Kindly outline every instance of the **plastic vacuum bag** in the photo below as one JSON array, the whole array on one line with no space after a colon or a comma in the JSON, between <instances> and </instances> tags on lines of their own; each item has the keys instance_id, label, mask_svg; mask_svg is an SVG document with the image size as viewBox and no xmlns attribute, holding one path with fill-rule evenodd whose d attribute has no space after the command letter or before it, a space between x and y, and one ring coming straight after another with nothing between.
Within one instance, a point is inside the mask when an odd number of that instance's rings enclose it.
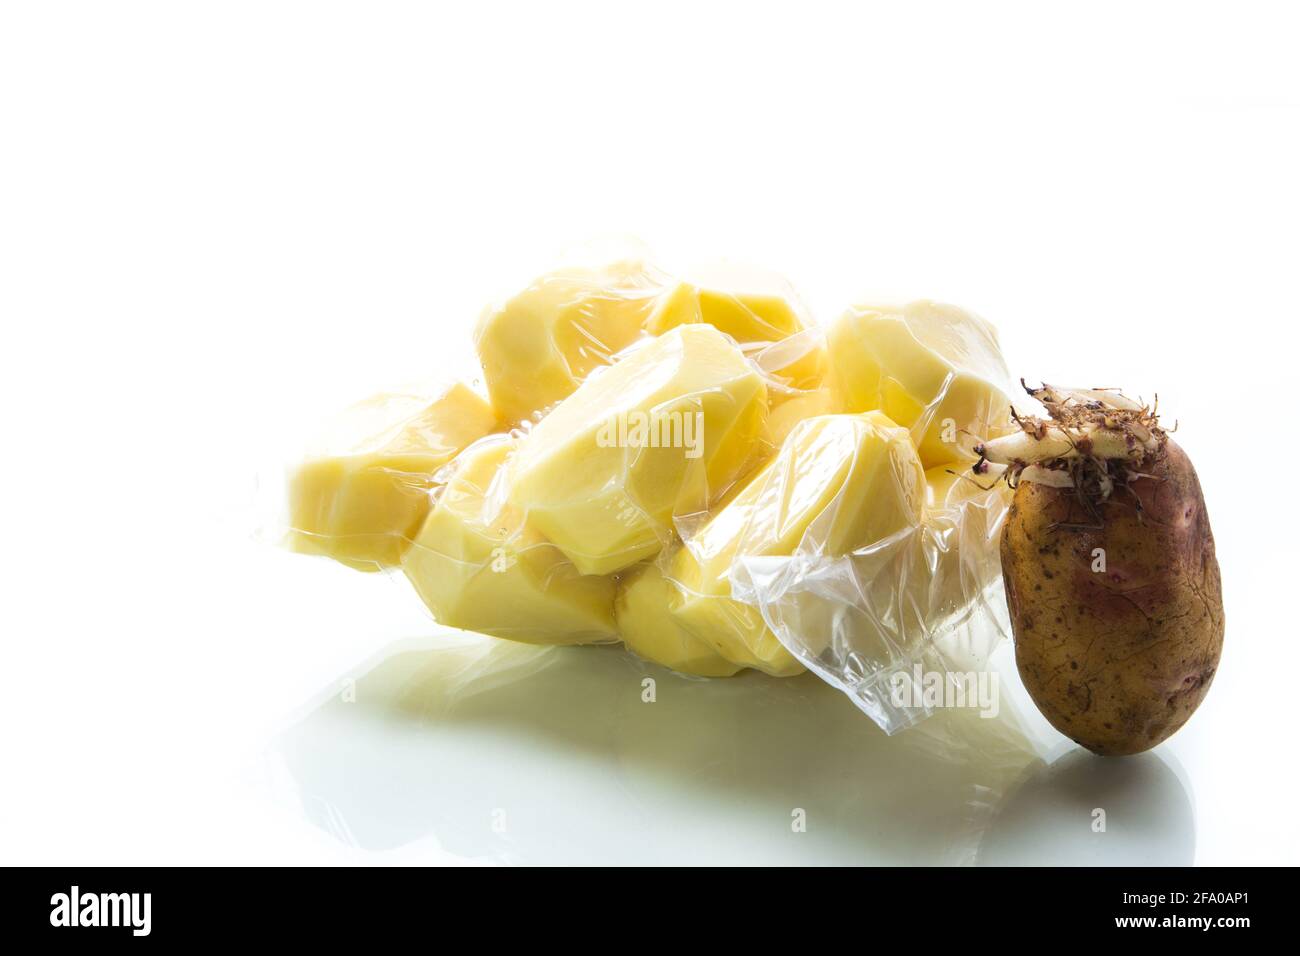
<instances>
[{"instance_id":1,"label":"plastic vacuum bag","mask_svg":"<svg viewBox=\"0 0 1300 956\"><path fill-rule=\"evenodd\" d=\"M293 549L328 556L361 570L401 570L440 624L539 645L623 642L637 655L687 674L722 678L750 668L785 677L809 669L844 691L880 726L893 733L934 711L932 673L948 684L979 667L1005 630L996 539L1010 497L1004 483L983 489L966 470L974 435L994 431L1005 414L1004 371L992 326L953 307L923 301L899 308L855 308L824 331L781 279L717 269L682 279L632 256L557 269L484 311L474 331L486 396L462 383L425 395L381 396L354 409L346 437L320 446L291 470L284 536Z\"/></svg>"},{"instance_id":2,"label":"plastic vacuum bag","mask_svg":"<svg viewBox=\"0 0 1300 956\"><path fill-rule=\"evenodd\" d=\"M752 548L740 548L729 570L733 599L754 608L786 649L802 664L844 692L888 734L909 727L944 705L947 693L960 692L971 706L978 695L989 655L1009 630L1002 588L998 539L1011 496L1005 482L983 489L974 479L945 473L927 472L927 501L917 522L838 554L824 531L846 503L834 501L789 556L767 556ZM880 492L900 504L916 492L901 479Z\"/></svg>"}]
</instances>

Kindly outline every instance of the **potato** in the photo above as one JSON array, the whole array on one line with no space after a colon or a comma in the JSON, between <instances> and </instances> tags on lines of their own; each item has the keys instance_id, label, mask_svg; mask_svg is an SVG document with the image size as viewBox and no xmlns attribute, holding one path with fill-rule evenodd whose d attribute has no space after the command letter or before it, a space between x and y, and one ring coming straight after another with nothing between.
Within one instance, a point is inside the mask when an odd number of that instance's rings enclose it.
<instances>
[{"instance_id":1,"label":"potato","mask_svg":"<svg viewBox=\"0 0 1300 956\"><path fill-rule=\"evenodd\" d=\"M1133 472L1151 476L1134 478L1097 505L1097 515L1085 514L1086 506L1075 488L1022 479L1017 487L1001 540L1002 565L1020 675L1036 704L1055 728L1098 755L1126 755L1149 750L1180 729L1204 698L1218 666L1224 632L1220 576L1211 529L1196 472L1184 451L1168 440Z\"/></svg>"}]
</instances>

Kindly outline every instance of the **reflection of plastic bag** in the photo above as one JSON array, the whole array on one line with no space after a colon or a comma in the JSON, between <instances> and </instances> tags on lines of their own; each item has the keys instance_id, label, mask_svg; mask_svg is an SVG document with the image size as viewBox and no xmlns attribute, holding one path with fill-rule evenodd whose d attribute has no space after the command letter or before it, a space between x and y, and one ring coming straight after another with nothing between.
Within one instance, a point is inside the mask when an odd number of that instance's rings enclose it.
<instances>
[{"instance_id":1,"label":"reflection of plastic bag","mask_svg":"<svg viewBox=\"0 0 1300 956\"><path fill-rule=\"evenodd\" d=\"M1000 805L1019 779L1041 764L1010 707L990 721L969 712L941 712L901 738L887 739L842 700L840 694L809 675L787 680L692 680L619 654L587 648L529 647L431 628L428 637L391 644L372 660L346 670L356 695L339 695L335 681L273 743L270 783L276 783L291 810L363 847L386 850L434 835L444 849L470 857L545 864L606 862L616 850L622 863L860 864L864 858L905 865L971 862ZM486 794L501 794L513 820L525 806L545 814L546 826L512 826L504 835L483 824ZM789 819L796 806L813 825L796 839L771 820ZM653 679L658 701L650 707L634 692Z\"/></svg>"}]
</instances>

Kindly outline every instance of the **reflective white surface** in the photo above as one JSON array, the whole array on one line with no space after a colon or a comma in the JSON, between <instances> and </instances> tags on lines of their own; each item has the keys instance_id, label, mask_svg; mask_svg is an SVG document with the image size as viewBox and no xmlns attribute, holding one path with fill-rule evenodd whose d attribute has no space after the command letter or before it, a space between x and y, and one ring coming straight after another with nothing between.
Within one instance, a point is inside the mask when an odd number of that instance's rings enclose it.
<instances>
[{"instance_id":1,"label":"reflective white surface","mask_svg":"<svg viewBox=\"0 0 1300 956\"><path fill-rule=\"evenodd\" d=\"M372 660L342 676L272 742L267 780L311 822L350 846L375 853L423 846L433 859L440 849L460 857L511 863L803 863L836 864L1192 863L1196 828L1181 771L1164 755L1106 761L1069 746L1047 753L1029 737L1009 700L995 719L968 710L943 712L910 732L887 738L840 694L811 675L782 681L757 674L722 680L689 679L639 661L617 648L534 648L449 633L394 643ZM1104 829L1097 829L1097 808L1105 810Z\"/></svg>"},{"instance_id":2,"label":"reflective white surface","mask_svg":"<svg viewBox=\"0 0 1300 956\"><path fill-rule=\"evenodd\" d=\"M1296 769L1286 733L1287 696L1263 693L1254 678L1283 645L1256 638L1248 602L1230 626L1225 662L1205 703L1185 729L1151 754L1119 759L1088 756L1049 728L1024 697L1007 644L996 655L1001 713L985 720L972 711L942 712L913 730L888 738L836 691L811 676L781 680L755 674L711 681L686 679L637 661L613 646L545 650L439 630L402 580L368 576L236 538L210 523L211 543L201 576L193 563L153 571L175 586L131 607L135 626L110 640L88 627L72 642L10 642L15 681L1 703L10 729L1 742L14 775L0 794L6 863L322 863L765 862L955 864L1048 863L1288 863L1300 859L1294 804ZM202 617L184 615L200 594L187 586L198 580L241 598L209 603ZM104 604L49 605L68 623ZM645 678L654 678L655 702L643 701ZM263 610L250 624L250 602Z\"/></svg>"}]
</instances>

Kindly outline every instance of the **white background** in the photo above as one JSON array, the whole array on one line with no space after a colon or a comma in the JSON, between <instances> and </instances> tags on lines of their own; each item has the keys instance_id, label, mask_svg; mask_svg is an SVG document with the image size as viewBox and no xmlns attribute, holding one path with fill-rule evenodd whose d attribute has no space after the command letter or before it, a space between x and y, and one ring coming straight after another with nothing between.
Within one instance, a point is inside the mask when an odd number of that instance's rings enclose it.
<instances>
[{"instance_id":1,"label":"white background","mask_svg":"<svg viewBox=\"0 0 1300 956\"><path fill-rule=\"evenodd\" d=\"M462 370L474 316L573 243L616 234L641 237L670 266L718 255L783 271L824 321L860 295L927 296L966 305L998 324L1011 369L1032 379L1120 386L1159 401L1198 467L1217 538L1229 625L1221 668L1204 707L1166 748L1195 821L1173 857L1204 863L1300 863L1293 691L1300 674L1294 543L1300 507L1294 438L1300 203L1300 22L1282 4L728 4L62 3L4 4L0 19L0 376L4 413L0 861L13 863L382 862L512 854L450 848L432 821L386 841L363 834L394 807L366 801L402 787L401 761L430 761L419 741L348 773L345 755L325 753L353 819L327 834L274 767L280 735L348 670L402 638L434 633L415 601L392 583L276 551L255 541L254 477L334 407L389 384ZM899 789L867 807L857 860L930 860L931 847L891 846L884 833L934 825L906 795L908 764L891 753L878 775L896 774ZM445 771L469 781L532 747L501 732ZM686 801L639 808L640 841L681 840ZM519 784L519 799L541 801L574 770L561 754ZM1035 845L1040 861L1069 857L1069 825ZM590 814L609 814L627 780L588 792ZM582 858L540 843L519 859ZM358 730L357 755L389 745ZM1128 797L1160 811L1160 788ZM590 858L623 859L613 837ZM709 828L684 830L707 849ZM435 779L418 799L443 799Z\"/></svg>"}]
</instances>

